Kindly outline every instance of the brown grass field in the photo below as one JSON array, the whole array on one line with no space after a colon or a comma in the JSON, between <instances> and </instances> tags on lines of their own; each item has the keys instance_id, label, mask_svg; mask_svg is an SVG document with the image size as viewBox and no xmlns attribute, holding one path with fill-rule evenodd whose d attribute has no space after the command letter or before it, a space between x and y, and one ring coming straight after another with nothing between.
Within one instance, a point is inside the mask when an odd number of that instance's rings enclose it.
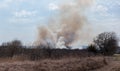
<instances>
[{"instance_id":1,"label":"brown grass field","mask_svg":"<svg viewBox=\"0 0 120 71\"><path fill-rule=\"evenodd\" d=\"M0 71L120 71L120 64L119 55L116 55L112 57L101 57L103 56L96 57L98 56L94 57L90 57L76 58L78 57L74 58L69 58L53 59L55 60L51 59L47 59L36 61L22 60L24 59L18 58L0 58Z\"/></svg>"}]
</instances>

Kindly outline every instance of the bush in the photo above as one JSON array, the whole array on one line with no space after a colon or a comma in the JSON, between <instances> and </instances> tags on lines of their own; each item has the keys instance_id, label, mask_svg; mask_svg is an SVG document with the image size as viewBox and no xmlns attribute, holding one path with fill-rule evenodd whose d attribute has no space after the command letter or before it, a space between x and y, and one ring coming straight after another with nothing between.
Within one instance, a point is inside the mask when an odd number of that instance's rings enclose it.
<instances>
[{"instance_id":1,"label":"bush","mask_svg":"<svg viewBox=\"0 0 120 71\"><path fill-rule=\"evenodd\" d=\"M89 52L97 53L97 47L96 49L95 45L92 45L92 44L88 46L87 49Z\"/></svg>"}]
</instances>

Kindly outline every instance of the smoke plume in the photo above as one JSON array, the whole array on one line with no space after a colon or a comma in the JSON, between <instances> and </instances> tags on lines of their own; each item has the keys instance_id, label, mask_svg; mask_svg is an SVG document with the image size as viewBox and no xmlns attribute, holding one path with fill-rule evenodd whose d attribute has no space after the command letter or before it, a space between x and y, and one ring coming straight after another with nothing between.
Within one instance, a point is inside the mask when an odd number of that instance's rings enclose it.
<instances>
[{"instance_id":1,"label":"smoke plume","mask_svg":"<svg viewBox=\"0 0 120 71\"><path fill-rule=\"evenodd\" d=\"M82 27L87 23L87 19L84 14L85 9L87 9L93 2L93 0L65 0L64 2L66 3L59 4L59 7L58 14L51 18L48 23L48 26L44 27L43 26L38 28L38 33L37 44L40 45L47 45L52 44L54 46L59 39L60 37L64 37L64 41L66 46L68 46L74 42L75 40L79 39L79 31L81 31Z\"/></svg>"}]
</instances>

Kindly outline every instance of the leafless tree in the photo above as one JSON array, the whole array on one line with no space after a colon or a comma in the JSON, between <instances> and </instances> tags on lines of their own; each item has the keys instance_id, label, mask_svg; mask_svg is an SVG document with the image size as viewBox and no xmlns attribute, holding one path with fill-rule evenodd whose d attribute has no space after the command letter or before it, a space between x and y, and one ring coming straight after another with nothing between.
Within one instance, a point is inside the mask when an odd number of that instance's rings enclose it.
<instances>
[{"instance_id":1,"label":"leafless tree","mask_svg":"<svg viewBox=\"0 0 120 71\"><path fill-rule=\"evenodd\" d=\"M22 44L20 40L14 40L12 41L3 43L1 46L1 47L5 47L6 49L5 53L6 51L6 55L11 56L9 57L13 57L15 54L19 53L20 49L21 46L22 48Z\"/></svg>"},{"instance_id":2,"label":"leafless tree","mask_svg":"<svg viewBox=\"0 0 120 71\"><path fill-rule=\"evenodd\" d=\"M97 49L99 49L102 54L107 55L113 55L115 53L118 46L118 38L117 38L115 33L113 32L106 32L99 34L96 38L95 40L94 38L95 47L96 45Z\"/></svg>"}]
</instances>

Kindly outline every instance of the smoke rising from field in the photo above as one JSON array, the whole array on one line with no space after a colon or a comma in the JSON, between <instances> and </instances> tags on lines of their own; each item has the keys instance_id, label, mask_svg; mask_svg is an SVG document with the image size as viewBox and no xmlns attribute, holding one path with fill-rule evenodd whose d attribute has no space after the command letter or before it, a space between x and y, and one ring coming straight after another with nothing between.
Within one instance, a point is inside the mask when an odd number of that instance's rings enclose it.
<instances>
[{"instance_id":1,"label":"smoke rising from field","mask_svg":"<svg viewBox=\"0 0 120 71\"><path fill-rule=\"evenodd\" d=\"M64 37L64 41L66 46L70 45L71 44L76 40L79 39L80 41L79 36L79 32L82 28L87 22L87 19L85 15L84 14L85 9L89 7L93 2L93 0L64 0L65 3L59 4L59 7L58 14L53 17L48 21L48 25L45 27L42 26L38 28L38 33L37 44L42 45L40 44L45 45L47 45L52 43L54 46L60 37Z\"/></svg>"}]
</instances>

